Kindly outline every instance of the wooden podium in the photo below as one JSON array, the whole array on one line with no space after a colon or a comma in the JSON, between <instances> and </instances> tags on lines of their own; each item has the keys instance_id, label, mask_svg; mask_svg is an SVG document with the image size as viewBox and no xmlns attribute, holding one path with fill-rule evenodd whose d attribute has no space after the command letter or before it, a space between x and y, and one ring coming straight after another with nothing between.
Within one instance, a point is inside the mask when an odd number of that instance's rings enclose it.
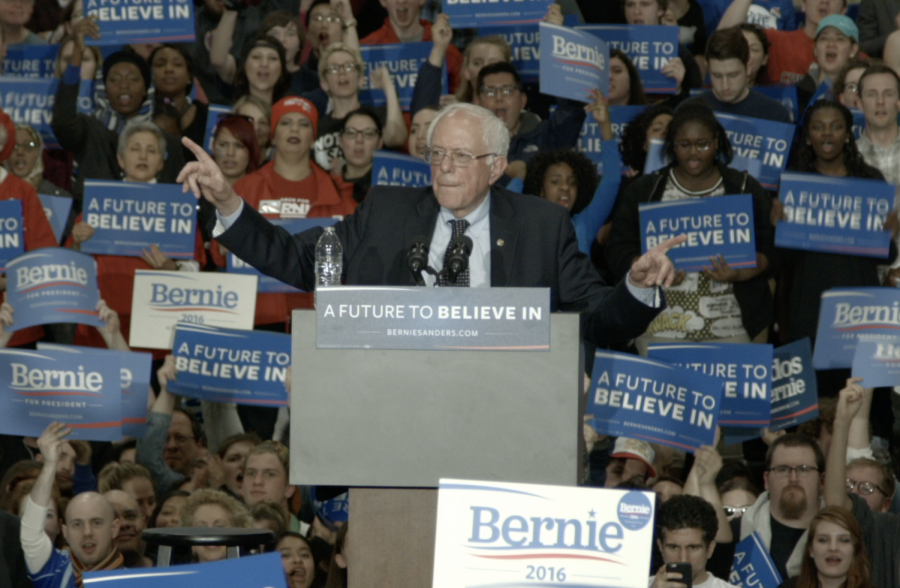
<instances>
[{"instance_id":1,"label":"wooden podium","mask_svg":"<svg viewBox=\"0 0 900 588\"><path fill-rule=\"evenodd\" d=\"M291 484L350 486L351 518L349 588L423 588L431 585L439 478L448 478L567 485L577 485L582 473L583 362L578 314L551 314L550 351L411 351L316 348L316 312L301 309L293 312L292 359Z\"/></svg>"}]
</instances>

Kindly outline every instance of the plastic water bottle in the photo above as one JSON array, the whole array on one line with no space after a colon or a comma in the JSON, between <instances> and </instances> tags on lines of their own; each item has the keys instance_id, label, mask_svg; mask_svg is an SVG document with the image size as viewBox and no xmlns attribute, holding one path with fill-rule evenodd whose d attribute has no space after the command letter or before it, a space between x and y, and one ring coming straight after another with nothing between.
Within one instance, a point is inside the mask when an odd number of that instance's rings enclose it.
<instances>
[{"instance_id":1,"label":"plastic water bottle","mask_svg":"<svg viewBox=\"0 0 900 588\"><path fill-rule=\"evenodd\" d=\"M337 286L341 284L343 250L342 245L333 227L326 227L316 245L316 289L323 286Z\"/></svg>"}]
</instances>

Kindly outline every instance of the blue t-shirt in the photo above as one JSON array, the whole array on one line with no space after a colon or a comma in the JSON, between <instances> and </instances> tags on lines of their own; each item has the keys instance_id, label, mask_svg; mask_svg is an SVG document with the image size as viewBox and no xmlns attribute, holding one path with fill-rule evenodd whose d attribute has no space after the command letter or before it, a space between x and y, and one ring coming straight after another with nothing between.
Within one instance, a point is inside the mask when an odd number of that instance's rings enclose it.
<instances>
[{"instance_id":1,"label":"blue t-shirt","mask_svg":"<svg viewBox=\"0 0 900 588\"><path fill-rule=\"evenodd\" d=\"M797 29L796 15L792 0L754 0L750 7L746 21L767 28L789 31ZM708 31L714 31L718 26L720 20L731 3L731 0L697 0L703 10Z\"/></svg>"},{"instance_id":2,"label":"blue t-shirt","mask_svg":"<svg viewBox=\"0 0 900 588\"><path fill-rule=\"evenodd\" d=\"M71 558L69 552L53 549L50 558L44 566L37 574L28 574L33 583L35 588L76 588L76 580Z\"/></svg>"}]
</instances>

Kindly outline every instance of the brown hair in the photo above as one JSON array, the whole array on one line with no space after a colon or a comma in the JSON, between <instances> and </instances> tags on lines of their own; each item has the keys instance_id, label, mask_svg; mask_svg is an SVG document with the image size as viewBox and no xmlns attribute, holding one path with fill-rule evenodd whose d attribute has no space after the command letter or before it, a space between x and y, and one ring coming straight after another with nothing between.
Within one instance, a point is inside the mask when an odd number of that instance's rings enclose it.
<instances>
[{"instance_id":1,"label":"brown hair","mask_svg":"<svg viewBox=\"0 0 900 588\"><path fill-rule=\"evenodd\" d=\"M251 516L255 522L266 521L270 521L274 523L276 528L274 530L276 536L279 536L288 530L289 518L281 505L269 500L264 500L248 508Z\"/></svg>"},{"instance_id":2,"label":"brown hair","mask_svg":"<svg viewBox=\"0 0 900 588\"><path fill-rule=\"evenodd\" d=\"M98 475L98 490L102 495L111 490L122 490L125 483L136 478L145 478L152 483L153 479L151 474L144 466L127 462L110 462L102 469Z\"/></svg>"},{"instance_id":3,"label":"brown hair","mask_svg":"<svg viewBox=\"0 0 900 588\"><path fill-rule=\"evenodd\" d=\"M299 65L300 63L306 41L305 30L301 25L298 18L288 10L275 10L267 15L259 29L267 33L273 28L277 26L286 28L290 25L294 25L296 31L300 42L298 51L294 61L295 65Z\"/></svg>"},{"instance_id":4,"label":"brown hair","mask_svg":"<svg viewBox=\"0 0 900 588\"><path fill-rule=\"evenodd\" d=\"M502 51L505 62L511 62L512 56L512 49L508 42L500 35L489 35L473 39L471 43L466 47L464 54L463 69L467 68L473 48L479 44L484 45L484 44L493 45ZM463 79L462 83L456 93L456 97L458 101L471 103L474 98L475 90L474 85L476 80L471 80Z\"/></svg>"},{"instance_id":5,"label":"brown hair","mask_svg":"<svg viewBox=\"0 0 900 588\"><path fill-rule=\"evenodd\" d=\"M192 493L181 510L181 521L183 526L188 527L193 526L194 515L199 507L210 504L217 505L223 508L229 515L230 526L242 528L252 528L253 520L245 506L233 497L219 490L207 489L201 489Z\"/></svg>"},{"instance_id":6,"label":"brown hair","mask_svg":"<svg viewBox=\"0 0 900 588\"><path fill-rule=\"evenodd\" d=\"M846 78L850 71L857 69L867 69L871 64L870 60L867 58L857 56L852 58L851 58L837 76L834 83L832 93L835 96L840 96L844 92L846 84ZM889 71L893 74L893 69ZM860 77L860 82L862 78Z\"/></svg>"},{"instance_id":7,"label":"brown hair","mask_svg":"<svg viewBox=\"0 0 900 588\"><path fill-rule=\"evenodd\" d=\"M711 35L707 43L706 50L706 59L723 61L730 59L737 59L746 66L749 60L749 45L741 30L735 26L727 29L718 30Z\"/></svg>"},{"instance_id":8,"label":"brown hair","mask_svg":"<svg viewBox=\"0 0 900 588\"><path fill-rule=\"evenodd\" d=\"M888 499L892 499L894 495L896 487L896 481L894 477L892 469L887 465L877 460L866 458L858 458L853 460L846 465L847 470L854 467L869 467L881 473L883 480L880 488Z\"/></svg>"},{"instance_id":9,"label":"brown hair","mask_svg":"<svg viewBox=\"0 0 900 588\"><path fill-rule=\"evenodd\" d=\"M800 574L793 588L819 588L818 571L810 553L815 537L817 525L822 522L831 522L849 531L853 543L854 555L849 570L846 584L846 588L871 588L869 563L863 542L861 528L853 515L847 509L831 506L820 510L811 521Z\"/></svg>"},{"instance_id":10,"label":"brown hair","mask_svg":"<svg viewBox=\"0 0 900 588\"><path fill-rule=\"evenodd\" d=\"M765 467L766 471L770 470L773 456L776 449L783 446L787 448L798 447L808 447L814 452L816 463L819 473L825 473L825 458L823 453L817 442L813 439L801 433L791 433L777 438L768 449L765 458Z\"/></svg>"}]
</instances>

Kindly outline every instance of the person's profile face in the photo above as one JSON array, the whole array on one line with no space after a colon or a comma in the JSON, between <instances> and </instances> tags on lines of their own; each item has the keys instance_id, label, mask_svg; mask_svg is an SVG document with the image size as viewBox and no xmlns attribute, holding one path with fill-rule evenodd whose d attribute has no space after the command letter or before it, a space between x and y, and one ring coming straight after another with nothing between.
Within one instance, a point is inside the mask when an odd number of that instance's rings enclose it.
<instances>
[{"instance_id":1,"label":"person's profile face","mask_svg":"<svg viewBox=\"0 0 900 588\"><path fill-rule=\"evenodd\" d=\"M665 140L669 124L673 118L671 114L664 113L656 116L647 129L644 147L644 151L649 151L650 142L652 139Z\"/></svg>"},{"instance_id":2,"label":"person's profile face","mask_svg":"<svg viewBox=\"0 0 900 588\"><path fill-rule=\"evenodd\" d=\"M749 51L749 57L747 66L748 72L748 82L751 86L754 84L759 70L767 65L769 57L765 54L765 49L762 42L756 34L748 31L742 31L743 35L748 43Z\"/></svg>"},{"instance_id":3,"label":"person's profile face","mask_svg":"<svg viewBox=\"0 0 900 588\"><path fill-rule=\"evenodd\" d=\"M625 63L617 57L612 57L609 61L609 95L608 99L611 106L617 106L628 105L630 97L630 77L628 69Z\"/></svg>"}]
</instances>

